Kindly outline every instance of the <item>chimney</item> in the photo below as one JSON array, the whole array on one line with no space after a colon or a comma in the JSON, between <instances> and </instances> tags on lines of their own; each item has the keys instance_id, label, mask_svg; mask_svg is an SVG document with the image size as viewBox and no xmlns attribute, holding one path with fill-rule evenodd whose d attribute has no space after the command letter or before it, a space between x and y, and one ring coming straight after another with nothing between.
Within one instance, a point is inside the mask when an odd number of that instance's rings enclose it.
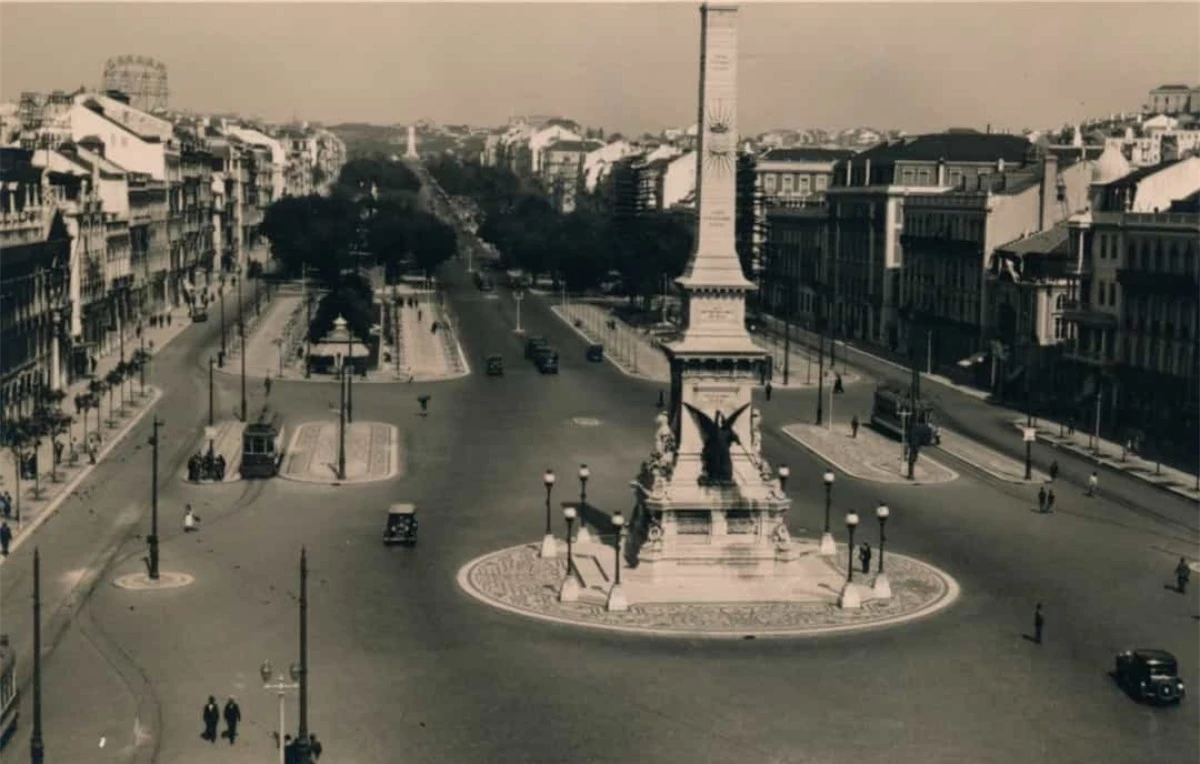
<instances>
[{"instance_id":1,"label":"chimney","mask_svg":"<svg viewBox=\"0 0 1200 764\"><path fill-rule=\"evenodd\" d=\"M1051 152L1047 152L1043 159L1043 172L1040 189L1040 211L1038 225L1038 231L1045 230L1053 225L1057 221L1054 216L1057 203L1058 191L1058 163L1057 156Z\"/></svg>"},{"instance_id":2,"label":"chimney","mask_svg":"<svg viewBox=\"0 0 1200 764\"><path fill-rule=\"evenodd\" d=\"M937 186L941 187L946 185L946 162L945 157L940 157L937 161Z\"/></svg>"},{"instance_id":3,"label":"chimney","mask_svg":"<svg viewBox=\"0 0 1200 764\"><path fill-rule=\"evenodd\" d=\"M871 186L871 160L867 158L864 165L864 185Z\"/></svg>"},{"instance_id":4,"label":"chimney","mask_svg":"<svg viewBox=\"0 0 1200 764\"><path fill-rule=\"evenodd\" d=\"M845 185L850 186L852 182L852 167L853 163L851 159L847 159L845 165Z\"/></svg>"},{"instance_id":5,"label":"chimney","mask_svg":"<svg viewBox=\"0 0 1200 764\"><path fill-rule=\"evenodd\" d=\"M996 168L997 173L1003 173L1005 170L1005 161L1002 157L997 159Z\"/></svg>"}]
</instances>

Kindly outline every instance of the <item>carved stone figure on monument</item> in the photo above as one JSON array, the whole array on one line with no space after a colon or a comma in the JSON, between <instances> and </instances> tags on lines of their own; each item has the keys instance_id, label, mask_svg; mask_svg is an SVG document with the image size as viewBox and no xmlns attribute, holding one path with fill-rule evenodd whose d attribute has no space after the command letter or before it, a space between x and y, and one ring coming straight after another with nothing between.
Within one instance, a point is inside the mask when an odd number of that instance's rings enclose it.
<instances>
[{"instance_id":1,"label":"carved stone figure on monument","mask_svg":"<svg viewBox=\"0 0 1200 764\"><path fill-rule=\"evenodd\" d=\"M658 426L656 432L656 452L669 459L675 453L675 439L669 423L669 418L665 412L660 412L656 417L656 422Z\"/></svg>"},{"instance_id":2,"label":"carved stone figure on monument","mask_svg":"<svg viewBox=\"0 0 1200 764\"><path fill-rule=\"evenodd\" d=\"M710 485L719 484L726 484L732 481L733 473L732 460L730 452L733 443L741 443L733 428L738 418L750 407L749 402L738 408L727 420L718 409L714 419L709 417L701 411L690 404L684 403L695 419L702 432L704 443L701 456L703 467L702 482Z\"/></svg>"},{"instance_id":3,"label":"carved stone figure on monument","mask_svg":"<svg viewBox=\"0 0 1200 764\"><path fill-rule=\"evenodd\" d=\"M752 406L750 410L750 430L751 438L750 451L752 455L756 457L761 454L761 420L762 416L760 410L756 407Z\"/></svg>"}]
</instances>

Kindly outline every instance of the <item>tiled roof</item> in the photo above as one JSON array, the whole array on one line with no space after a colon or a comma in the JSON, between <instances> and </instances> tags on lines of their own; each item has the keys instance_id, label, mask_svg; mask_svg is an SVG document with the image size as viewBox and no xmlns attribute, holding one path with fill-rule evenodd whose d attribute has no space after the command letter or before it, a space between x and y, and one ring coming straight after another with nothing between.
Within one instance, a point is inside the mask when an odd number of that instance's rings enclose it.
<instances>
[{"instance_id":1,"label":"tiled roof","mask_svg":"<svg viewBox=\"0 0 1200 764\"><path fill-rule=\"evenodd\" d=\"M794 147L796 148L774 148L759 157L759 161L794 161L798 162L805 161L814 162L831 161L835 162L839 160L854 156L855 152L847 149L835 149Z\"/></svg>"},{"instance_id":2,"label":"tiled roof","mask_svg":"<svg viewBox=\"0 0 1200 764\"><path fill-rule=\"evenodd\" d=\"M1157 173L1183 160L1169 160L1158 164L1140 168L1131 172L1128 174L1109 183L1107 188L1120 188L1135 185L1145 178Z\"/></svg>"},{"instance_id":3,"label":"tiled roof","mask_svg":"<svg viewBox=\"0 0 1200 764\"><path fill-rule=\"evenodd\" d=\"M1200 189L1181 199L1171 202L1170 212L1200 212Z\"/></svg>"},{"instance_id":4,"label":"tiled roof","mask_svg":"<svg viewBox=\"0 0 1200 764\"><path fill-rule=\"evenodd\" d=\"M1027 160L1033 145L1025 138L1021 136L972 132L953 132L918 136L879 144L855 156L853 160L857 165L859 160L886 161L936 161L943 158L948 162L994 162L1002 158L1007 162L1021 163Z\"/></svg>"},{"instance_id":5,"label":"tiled roof","mask_svg":"<svg viewBox=\"0 0 1200 764\"><path fill-rule=\"evenodd\" d=\"M1154 89L1161 91L1167 90L1176 91L1186 91L1191 89L1188 86L1180 84L1166 84Z\"/></svg>"},{"instance_id":6,"label":"tiled roof","mask_svg":"<svg viewBox=\"0 0 1200 764\"><path fill-rule=\"evenodd\" d=\"M1021 256L1031 254L1057 254L1069 252L1069 231L1066 223L1060 223L1048 229L998 247L997 251Z\"/></svg>"}]
</instances>

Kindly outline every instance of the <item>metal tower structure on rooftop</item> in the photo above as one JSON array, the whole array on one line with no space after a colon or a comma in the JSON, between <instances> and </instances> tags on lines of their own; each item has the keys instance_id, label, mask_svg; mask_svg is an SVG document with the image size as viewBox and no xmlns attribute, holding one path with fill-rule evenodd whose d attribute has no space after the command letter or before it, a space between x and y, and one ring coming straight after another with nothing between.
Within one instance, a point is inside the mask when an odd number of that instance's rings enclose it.
<instances>
[{"instance_id":1,"label":"metal tower structure on rooftop","mask_svg":"<svg viewBox=\"0 0 1200 764\"><path fill-rule=\"evenodd\" d=\"M108 59L105 64L103 78L103 87L105 91L115 90L123 93L129 97L131 106L149 112L165 110L168 105L168 77L166 65L150 57L130 55L124 55Z\"/></svg>"}]
</instances>

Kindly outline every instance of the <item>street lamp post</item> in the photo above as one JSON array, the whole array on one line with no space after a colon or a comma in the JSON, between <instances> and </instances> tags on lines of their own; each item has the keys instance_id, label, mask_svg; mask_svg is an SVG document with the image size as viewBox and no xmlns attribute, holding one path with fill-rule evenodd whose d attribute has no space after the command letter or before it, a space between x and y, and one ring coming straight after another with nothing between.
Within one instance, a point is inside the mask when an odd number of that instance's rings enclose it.
<instances>
[{"instance_id":1,"label":"street lamp post","mask_svg":"<svg viewBox=\"0 0 1200 764\"><path fill-rule=\"evenodd\" d=\"M546 494L545 499L545 532L540 552L540 558L555 558L557 548L552 533L551 504L551 494L556 478L553 470L548 468L543 475L542 479Z\"/></svg>"},{"instance_id":2,"label":"street lamp post","mask_svg":"<svg viewBox=\"0 0 1200 764\"><path fill-rule=\"evenodd\" d=\"M587 505L587 499L586 488L587 482L591 475L590 470L586 464L581 464L578 472L578 476L580 483L580 504L578 517L579 521L579 528L577 537L578 543L590 543L591 539L585 520L585 509Z\"/></svg>"},{"instance_id":3,"label":"street lamp post","mask_svg":"<svg viewBox=\"0 0 1200 764\"><path fill-rule=\"evenodd\" d=\"M311 764L307 715L308 697L308 673L307 650L308 637L307 628L307 581L308 573L306 549L302 546L300 562L300 599L299 604L300 616L299 631L300 643L299 678L299 720L297 736L295 743L295 764Z\"/></svg>"},{"instance_id":4,"label":"street lamp post","mask_svg":"<svg viewBox=\"0 0 1200 764\"><path fill-rule=\"evenodd\" d=\"M339 439L338 462L338 476L339 480L345 480L346 476L345 461L345 440L346 418L345 382L343 373L343 379L339 379L340 406L339 407Z\"/></svg>"},{"instance_id":5,"label":"street lamp post","mask_svg":"<svg viewBox=\"0 0 1200 764\"><path fill-rule=\"evenodd\" d=\"M280 764L285 764L285 755L284 740L286 727L285 718L285 692L292 690L299 690L299 667L293 663L290 668L291 682L287 681L282 672L278 674L275 682L271 682L273 671L271 663L267 659L260 667L260 675L263 681L263 689L277 692L279 703L278 751Z\"/></svg>"},{"instance_id":6,"label":"street lamp post","mask_svg":"<svg viewBox=\"0 0 1200 764\"><path fill-rule=\"evenodd\" d=\"M521 325L521 304L525 296L524 291L520 289L513 291L513 298L516 304L516 326L515 333L523 335L524 331Z\"/></svg>"},{"instance_id":7,"label":"street lamp post","mask_svg":"<svg viewBox=\"0 0 1200 764\"><path fill-rule=\"evenodd\" d=\"M884 558L886 538L885 531L886 522L891 512L887 506L881 503L876 510L876 514L879 524L879 558L877 574L873 586L875 596L879 598L890 598L892 594L889 581L884 571Z\"/></svg>"},{"instance_id":8,"label":"street lamp post","mask_svg":"<svg viewBox=\"0 0 1200 764\"><path fill-rule=\"evenodd\" d=\"M566 602L572 602L577 601L580 591L580 586L575 574L575 568L573 562L573 554L572 537L573 523L577 516L576 508L568 506L564 508L563 515L567 525L567 565L566 574L559 590L559 601Z\"/></svg>"},{"instance_id":9,"label":"street lamp post","mask_svg":"<svg viewBox=\"0 0 1200 764\"><path fill-rule=\"evenodd\" d=\"M247 352L244 329L244 324L239 324L240 342L241 389L241 411L243 424L248 421L247 397L246 388L247 383L246 376L246 358Z\"/></svg>"},{"instance_id":10,"label":"street lamp post","mask_svg":"<svg viewBox=\"0 0 1200 764\"><path fill-rule=\"evenodd\" d=\"M830 519L831 507L831 493L835 478L834 472L827 469L823 475L823 480L825 488L825 500L824 527L820 544L820 555L832 556L836 554L836 546L831 531Z\"/></svg>"},{"instance_id":11,"label":"street lamp post","mask_svg":"<svg viewBox=\"0 0 1200 764\"><path fill-rule=\"evenodd\" d=\"M34 696L33 703L33 722L30 751L32 764L42 764L44 760L44 745L42 729L41 698L41 648L40 589L40 550L35 547L33 565L33 626L34 630L33 669Z\"/></svg>"},{"instance_id":12,"label":"street lamp post","mask_svg":"<svg viewBox=\"0 0 1200 764\"><path fill-rule=\"evenodd\" d=\"M786 485L787 481L790 476L790 468L785 464L781 464L778 468L777 473L780 483L780 488L781 492L786 492Z\"/></svg>"},{"instance_id":13,"label":"street lamp post","mask_svg":"<svg viewBox=\"0 0 1200 764\"><path fill-rule=\"evenodd\" d=\"M845 521L848 533L848 544L847 548L848 566L847 580L839 599L839 605L845 609L857 608L861 606L861 600L858 590L853 584L854 552L854 537L856 528L859 522L859 517L855 512L851 512L846 515Z\"/></svg>"},{"instance_id":14,"label":"street lamp post","mask_svg":"<svg viewBox=\"0 0 1200 764\"><path fill-rule=\"evenodd\" d=\"M150 442L152 449L152 470L151 489L152 497L151 532L147 538L148 548L148 575L151 580L158 580L159 576L158 521L158 461L159 441L158 430L165 424L154 415L152 426L153 430Z\"/></svg>"},{"instance_id":15,"label":"street lamp post","mask_svg":"<svg viewBox=\"0 0 1200 764\"><path fill-rule=\"evenodd\" d=\"M215 359L210 356L208 367L208 423L210 427L214 425L214 369Z\"/></svg>"},{"instance_id":16,"label":"street lamp post","mask_svg":"<svg viewBox=\"0 0 1200 764\"><path fill-rule=\"evenodd\" d=\"M224 369L224 360L227 354L227 338L225 316L224 282L223 277L218 289L220 308L221 330L221 351L219 355L218 365Z\"/></svg>"},{"instance_id":17,"label":"street lamp post","mask_svg":"<svg viewBox=\"0 0 1200 764\"><path fill-rule=\"evenodd\" d=\"M607 611L628 611L628 602L621 587L621 556L625 533L625 520L619 511L610 519L615 531L614 560L614 582L611 586L606 604Z\"/></svg>"},{"instance_id":18,"label":"street lamp post","mask_svg":"<svg viewBox=\"0 0 1200 764\"><path fill-rule=\"evenodd\" d=\"M816 412L815 423L818 427L822 424L823 416L824 380L824 329L819 317L818 322L820 326L820 332L818 335L818 391L816 403Z\"/></svg>"}]
</instances>

